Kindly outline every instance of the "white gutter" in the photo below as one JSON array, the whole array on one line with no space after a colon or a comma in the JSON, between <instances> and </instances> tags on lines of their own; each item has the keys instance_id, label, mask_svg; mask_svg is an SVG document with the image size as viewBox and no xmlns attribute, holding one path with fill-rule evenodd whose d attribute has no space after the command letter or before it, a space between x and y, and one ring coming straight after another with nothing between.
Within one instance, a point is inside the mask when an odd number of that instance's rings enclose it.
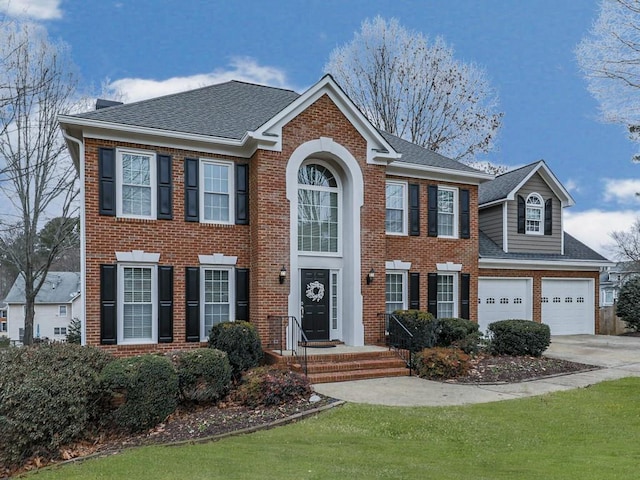
<instances>
[{"instance_id":1,"label":"white gutter","mask_svg":"<svg viewBox=\"0 0 640 480\"><path fill-rule=\"evenodd\" d=\"M495 179L493 175L481 172L471 172L417 164L405 162L394 161L388 164L386 173L387 175L410 176L416 172L426 174L430 176L437 176L443 179L447 179L450 181L457 179L465 183L472 183L476 184ZM475 179L475 183L470 181Z\"/></svg>"},{"instance_id":2,"label":"white gutter","mask_svg":"<svg viewBox=\"0 0 640 480\"><path fill-rule=\"evenodd\" d=\"M85 221L85 193L84 188L85 184L84 165L84 142L70 135L62 128L62 132L63 136L66 140L77 144L79 150L78 167L80 178L80 194L81 198L80 207L80 230L81 234L80 238L81 256L81 293L82 297L81 301L83 306L83 318L81 322L81 345L86 345L86 259L86 254Z\"/></svg>"}]
</instances>

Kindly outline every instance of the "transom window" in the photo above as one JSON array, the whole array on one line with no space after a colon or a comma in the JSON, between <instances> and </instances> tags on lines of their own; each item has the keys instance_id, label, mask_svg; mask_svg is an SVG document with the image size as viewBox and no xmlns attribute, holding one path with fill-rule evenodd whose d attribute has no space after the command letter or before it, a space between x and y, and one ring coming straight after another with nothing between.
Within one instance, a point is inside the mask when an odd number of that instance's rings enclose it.
<instances>
[{"instance_id":1,"label":"transom window","mask_svg":"<svg viewBox=\"0 0 640 480\"><path fill-rule=\"evenodd\" d=\"M404 283L405 276L403 273L395 272L388 272L385 279L386 299L386 313L392 313L397 310L402 310L406 309L405 294L405 287Z\"/></svg>"},{"instance_id":2,"label":"transom window","mask_svg":"<svg viewBox=\"0 0 640 480\"><path fill-rule=\"evenodd\" d=\"M231 200L231 193L233 190L232 164L223 162L206 161L202 160L200 164L202 184L200 201L202 216L201 221L215 223L231 223L233 216L233 203Z\"/></svg>"},{"instance_id":3,"label":"transom window","mask_svg":"<svg viewBox=\"0 0 640 480\"><path fill-rule=\"evenodd\" d=\"M407 188L407 183L389 181L386 184L386 211L385 228L387 233L396 234L406 234L407 216L407 196L406 192Z\"/></svg>"},{"instance_id":4,"label":"transom window","mask_svg":"<svg viewBox=\"0 0 640 480\"><path fill-rule=\"evenodd\" d=\"M457 191L453 189L438 187L438 236L449 237L454 237L457 235L456 220L456 197Z\"/></svg>"},{"instance_id":5,"label":"transom window","mask_svg":"<svg viewBox=\"0 0 640 480\"><path fill-rule=\"evenodd\" d=\"M153 282L152 280L154 267L122 267L123 278L123 315L122 334L124 340L153 340Z\"/></svg>"},{"instance_id":6,"label":"transom window","mask_svg":"<svg viewBox=\"0 0 640 480\"><path fill-rule=\"evenodd\" d=\"M212 327L217 324L222 322L231 321L230 269L218 269L204 268L203 273L204 278L203 287L204 318L203 325L204 330L202 337L207 337Z\"/></svg>"},{"instance_id":7,"label":"transom window","mask_svg":"<svg viewBox=\"0 0 640 480\"><path fill-rule=\"evenodd\" d=\"M455 299L454 290L454 274L438 274L437 281L437 318L451 318L455 316L454 311Z\"/></svg>"},{"instance_id":8,"label":"transom window","mask_svg":"<svg viewBox=\"0 0 640 480\"><path fill-rule=\"evenodd\" d=\"M155 173L155 155L150 153L124 150L118 150L118 163L119 211L119 215L140 218L153 218L155 214L155 192L156 186Z\"/></svg>"},{"instance_id":9,"label":"transom window","mask_svg":"<svg viewBox=\"0 0 640 480\"><path fill-rule=\"evenodd\" d=\"M539 234L543 233L542 229L543 209L543 202L541 197L536 193L532 193L527 197L526 204L526 234Z\"/></svg>"},{"instance_id":10,"label":"transom window","mask_svg":"<svg viewBox=\"0 0 640 480\"><path fill-rule=\"evenodd\" d=\"M314 164L302 165L298 173L298 250L303 252L338 253L339 233L338 223L339 219L339 192L337 180L330 170L322 165Z\"/></svg>"}]
</instances>

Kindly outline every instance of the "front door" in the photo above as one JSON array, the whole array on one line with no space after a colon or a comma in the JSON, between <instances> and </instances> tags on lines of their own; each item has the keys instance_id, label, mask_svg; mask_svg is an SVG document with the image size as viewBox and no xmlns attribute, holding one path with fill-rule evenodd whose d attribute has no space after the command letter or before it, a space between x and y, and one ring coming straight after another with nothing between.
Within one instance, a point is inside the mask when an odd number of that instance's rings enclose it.
<instances>
[{"instance_id":1,"label":"front door","mask_svg":"<svg viewBox=\"0 0 640 480\"><path fill-rule=\"evenodd\" d=\"M329 340L329 298L330 294L329 279L329 270L302 269L301 274L301 292L302 314L302 328L306 335L308 340L315 341Z\"/></svg>"}]
</instances>

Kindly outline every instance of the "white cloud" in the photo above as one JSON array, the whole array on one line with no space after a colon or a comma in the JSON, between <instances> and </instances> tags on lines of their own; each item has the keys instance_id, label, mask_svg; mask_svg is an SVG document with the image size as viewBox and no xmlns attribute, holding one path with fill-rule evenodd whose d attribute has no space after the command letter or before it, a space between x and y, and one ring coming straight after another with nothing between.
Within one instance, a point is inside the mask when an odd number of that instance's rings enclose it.
<instances>
[{"instance_id":1,"label":"white cloud","mask_svg":"<svg viewBox=\"0 0 640 480\"><path fill-rule=\"evenodd\" d=\"M60 8L61 0L0 0L0 11L10 17L26 17L37 20L50 20L62 18L62 11Z\"/></svg>"},{"instance_id":2,"label":"white cloud","mask_svg":"<svg viewBox=\"0 0 640 480\"><path fill-rule=\"evenodd\" d=\"M232 59L228 67L217 69L212 72L183 77L175 77L163 80L157 80L138 78L124 78L108 83L106 88L108 92L126 102L133 102L202 87L231 80L236 80L283 88L294 89L288 82L286 75L283 71L275 67L259 65L254 59L246 57L238 57Z\"/></svg>"},{"instance_id":3,"label":"white cloud","mask_svg":"<svg viewBox=\"0 0 640 480\"><path fill-rule=\"evenodd\" d=\"M636 194L636 193L640 192L640 179L604 179L605 185L604 196L604 200L609 202L614 201L623 204L630 204L637 203L640 199Z\"/></svg>"},{"instance_id":4,"label":"white cloud","mask_svg":"<svg viewBox=\"0 0 640 480\"><path fill-rule=\"evenodd\" d=\"M628 230L639 216L635 210L607 211L593 209L579 212L564 210L564 227L567 232L604 256L610 259L615 260L612 249L613 241L610 236L610 232Z\"/></svg>"},{"instance_id":5,"label":"white cloud","mask_svg":"<svg viewBox=\"0 0 640 480\"><path fill-rule=\"evenodd\" d=\"M582 189L578 181L577 181L573 179L568 179L564 184L565 188L571 193L573 192L578 193L580 193Z\"/></svg>"}]
</instances>

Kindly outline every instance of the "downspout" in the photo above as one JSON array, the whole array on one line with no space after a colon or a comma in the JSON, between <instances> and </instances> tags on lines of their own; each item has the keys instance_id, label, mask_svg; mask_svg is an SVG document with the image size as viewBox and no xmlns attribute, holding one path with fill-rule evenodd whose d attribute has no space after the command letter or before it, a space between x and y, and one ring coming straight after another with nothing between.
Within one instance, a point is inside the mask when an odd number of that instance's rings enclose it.
<instances>
[{"instance_id":1,"label":"downspout","mask_svg":"<svg viewBox=\"0 0 640 480\"><path fill-rule=\"evenodd\" d=\"M63 136L66 140L74 143L78 145L78 168L80 176L80 196L81 200L80 207L80 222L81 270L80 274L81 278L81 297L82 307L81 332L81 345L86 345L86 270L85 227L85 196L84 187L85 183L84 172L84 142L70 135L63 129L61 129Z\"/></svg>"}]
</instances>

